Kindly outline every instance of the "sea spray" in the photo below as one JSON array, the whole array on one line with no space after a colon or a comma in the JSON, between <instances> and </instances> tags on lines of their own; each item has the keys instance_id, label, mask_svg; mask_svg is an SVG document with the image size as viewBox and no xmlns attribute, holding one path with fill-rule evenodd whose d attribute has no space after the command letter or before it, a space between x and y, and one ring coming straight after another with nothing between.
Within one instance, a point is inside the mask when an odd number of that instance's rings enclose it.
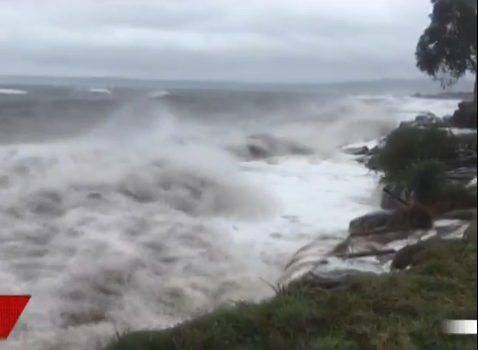
<instances>
[{"instance_id":1,"label":"sea spray","mask_svg":"<svg viewBox=\"0 0 478 350\"><path fill-rule=\"evenodd\" d=\"M152 107L134 106L112 114L102 115L91 125L82 125L75 137L35 135L35 128L9 119L11 137L0 138L16 142L1 146L0 179L0 267L1 293L31 293L33 298L5 349L58 350L90 350L112 338L117 330L167 327L233 300L258 300L271 296L273 291L263 280L275 283L295 250L314 239L322 237L322 250L326 251L342 238L341 233L351 219L374 207L365 201L376 184L374 178L350 157L340 155L340 146L381 136L397 119L382 108L355 97L334 102L330 107L315 97L305 105L290 98L276 103L272 94L261 96L257 105L250 101L234 105L236 97L232 93L223 98L219 93L212 98L167 95ZM269 134L275 145L264 158L279 157L278 162L248 161L230 149L231 144L247 150L250 134ZM80 125L83 121L55 116L55 123ZM298 145L312 151L305 154L296 152ZM93 116L85 116L84 120L93 121Z\"/></svg>"}]
</instances>

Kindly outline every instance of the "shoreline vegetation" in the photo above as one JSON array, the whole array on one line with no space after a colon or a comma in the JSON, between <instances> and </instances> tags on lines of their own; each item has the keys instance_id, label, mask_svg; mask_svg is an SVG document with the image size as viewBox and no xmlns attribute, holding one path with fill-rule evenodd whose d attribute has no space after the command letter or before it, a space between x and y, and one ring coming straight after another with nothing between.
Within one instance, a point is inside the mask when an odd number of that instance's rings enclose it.
<instances>
[{"instance_id":1,"label":"shoreline vegetation","mask_svg":"<svg viewBox=\"0 0 478 350\"><path fill-rule=\"evenodd\" d=\"M329 277L313 267L301 277L277 286L274 298L258 303L239 302L218 309L168 329L136 331L119 335L103 350L349 350L476 349L476 338L469 336L448 335L443 332L442 322L447 319L477 319L476 168L477 142L476 125L460 133L451 131L452 119L426 115L404 123L394 130L373 149L362 148L345 150L370 169L380 174L383 188L381 210L350 221L349 237L329 254L343 259L364 256L375 256L391 264L391 272L379 275L361 272L340 271ZM401 239L408 239L419 236L417 243L407 245L399 251L375 248ZM358 241L374 242L374 248L369 252L352 252ZM294 272L294 268L300 266L300 250L286 268ZM430 238L425 238L431 232L436 233Z\"/></svg>"}]
</instances>

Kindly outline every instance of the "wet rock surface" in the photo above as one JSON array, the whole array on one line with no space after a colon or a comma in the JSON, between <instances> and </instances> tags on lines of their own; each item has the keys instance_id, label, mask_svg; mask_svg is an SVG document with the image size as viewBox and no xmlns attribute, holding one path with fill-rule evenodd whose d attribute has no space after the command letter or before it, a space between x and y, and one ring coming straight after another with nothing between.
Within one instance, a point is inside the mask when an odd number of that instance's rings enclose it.
<instances>
[{"instance_id":1,"label":"wet rock surface","mask_svg":"<svg viewBox=\"0 0 478 350\"><path fill-rule=\"evenodd\" d=\"M400 209L404 207L404 203L410 203L414 201L413 194L402 184L386 184L383 188L381 192L381 199L380 208L387 210L391 210Z\"/></svg>"},{"instance_id":2,"label":"wet rock surface","mask_svg":"<svg viewBox=\"0 0 478 350\"><path fill-rule=\"evenodd\" d=\"M403 184L385 184L382 189L380 205L381 209L351 220L348 229L348 236L340 242L328 253L323 251L320 240L315 241L298 250L286 266L279 284L284 286L299 281L325 291L333 291L346 287L355 277L369 274L378 270L368 269L358 261L373 261L383 267L383 271L405 270L417 262L422 252L432 240L453 239L476 240L476 221L477 213L476 204L469 208L451 210L438 215L427 207L417 203L419 198ZM400 123L399 128L438 128L443 129L458 140L459 149L451 158L443 160L446 167L446 181L450 184L458 184L471 193L476 193L477 185L477 168L476 164L477 144L477 131L470 130L465 133L457 133L450 131L452 127L456 128L466 124L469 129L469 120L465 123L457 113L450 117L441 118L431 113L425 113L418 116L413 120ZM365 146L344 148L342 152L355 156L357 160L371 170L379 170L378 156L387 144L387 136L372 148ZM465 102L458 108L469 112L474 108ZM358 263L336 265L337 261L352 260ZM475 126L476 130L476 102L475 104Z\"/></svg>"},{"instance_id":3,"label":"wet rock surface","mask_svg":"<svg viewBox=\"0 0 478 350\"><path fill-rule=\"evenodd\" d=\"M477 216L477 208L470 208L472 209L468 209L454 210L445 214L440 217L443 219L456 220L460 220L469 221L476 220Z\"/></svg>"},{"instance_id":4,"label":"wet rock surface","mask_svg":"<svg viewBox=\"0 0 478 350\"><path fill-rule=\"evenodd\" d=\"M414 120L401 122L399 126L400 128L411 127L420 127L424 128L429 127L437 127L444 128L450 126L444 118L441 118L430 112L426 112L417 116Z\"/></svg>"},{"instance_id":5,"label":"wet rock surface","mask_svg":"<svg viewBox=\"0 0 478 350\"><path fill-rule=\"evenodd\" d=\"M352 147L344 148L342 151L347 154L354 155L366 155L370 153L371 151L367 146L364 146L360 147Z\"/></svg>"},{"instance_id":6,"label":"wet rock surface","mask_svg":"<svg viewBox=\"0 0 478 350\"><path fill-rule=\"evenodd\" d=\"M391 270L403 270L411 266L414 261L419 254L426 248L426 243L423 241L415 244L408 245L399 250L396 254L392 261L391 266Z\"/></svg>"},{"instance_id":7,"label":"wet rock surface","mask_svg":"<svg viewBox=\"0 0 478 350\"><path fill-rule=\"evenodd\" d=\"M349 225L349 233L351 237L358 236L366 236L384 232L384 233L402 230L408 231L419 230L430 230L433 226L433 218L431 213L425 208L421 206L415 205L413 206L405 207L395 210L385 210L373 212L357 218L351 221Z\"/></svg>"}]
</instances>

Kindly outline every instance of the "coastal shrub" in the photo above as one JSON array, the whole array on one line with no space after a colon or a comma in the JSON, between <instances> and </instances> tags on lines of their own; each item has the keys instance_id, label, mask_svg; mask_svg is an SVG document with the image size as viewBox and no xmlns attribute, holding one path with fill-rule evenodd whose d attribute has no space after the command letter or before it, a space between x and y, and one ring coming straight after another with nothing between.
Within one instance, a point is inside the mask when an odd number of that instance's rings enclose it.
<instances>
[{"instance_id":1,"label":"coastal shrub","mask_svg":"<svg viewBox=\"0 0 478 350\"><path fill-rule=\"evenodd\" d=\"M400 184L407 192L412 193L415 201L430 208L436 214L442 214L453 210L475 208L477 198L476 193L474 193L461 184L450 183L447 178L447 168L442 162L435 159L415 162L403 170L386 174L381 179L382 183L389 184Z\"/></svg>"},{"instance_id":2,"label":"coastal shrub","mask_svg":"<svg viewBox=\"0 0 478 350\"><path fill-rule=\"evenodd\" d=\"M418 161L431 160L436 160L443 161L450 160L455 158L460 148L460 140L455 136L446 130L435 127L425 128L398 128L391 132L387 138L383 148L377 155L376 162L377 170L384 172L386 176L393 175L402 171Z\"/></svg>"},{"instance_id":3,"label":"coastal shrub","mask_svg":"<svg viewBox=\"0 0 478 350\"><path fill-rule=\"evenodd\" d=\"M382 183L387 184L399 184L407 191L413 193L416 201L425 205L433 203L440 198L440 193L447 182L447 173L446 166L441 162L437 160L427 160L423 161L416 161L399 171L385 173L381 180Z\"/></svg>"},{"instance_id":4,"label":"coastal shrub","mask_svg":"<svg viewBox=\"0 0 478 350\"><path fill-rule=\"evenodd\" d=\"M477 255L476 242L454 241L442 241L431 239L423 250L415 256L410 270L381 276L359 275L352 279L350 284L344 288L331 292L320 291L310 284L296 283L273 298L257 304L242 302L231 307L218 309L212 312L168 329L136 331L121 335L103 350L311 350L410 350L415 349L422 350L467 350L476 349L476 340L469 336L456 336L444 334L442 327L443 319L476 319L477 309Z\"/></svg>"}]
</instances>

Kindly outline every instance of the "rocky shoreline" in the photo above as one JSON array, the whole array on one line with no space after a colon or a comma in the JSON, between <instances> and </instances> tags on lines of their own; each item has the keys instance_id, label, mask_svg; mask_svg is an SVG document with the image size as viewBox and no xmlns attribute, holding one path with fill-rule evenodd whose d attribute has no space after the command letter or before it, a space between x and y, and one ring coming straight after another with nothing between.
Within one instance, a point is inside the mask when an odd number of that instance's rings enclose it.
<instances>
[{"instance_id":1,"label":"rocky shoreline","mask_svg":"<svg viewBox=\"0 0 478 350\"><path fill-rule=\"evenodd\" d=\"M136 331L118 335L104 350L277 350L388 349L392 350L415 349L476 349L476 342L472 337L444 338L440 321L447 319L476 319L477 284L476 275L476 162L463 164L464 156L476 156L476 128L467 130L465 139L460 138L461 133L452 133L446 119L426 125L423 118L417 118L414 122L401 125L384 139L375 149L346 150L358 161L381 174L382 196L382 209L354 219L349 224L348 237L324 257L320 252L320 242L313 242L296 252L284 269L284 275L275 288L275 297L259 303L236 302L167 329ZM342 264L345 268L338 268L336 263L371 256L386 267L380 277L351 267L350 263Z\"/></svg>"},{"instance_id":2,"label":"rocky shoreline","mask_svg":"<svg viewBox=\"0 0 478 350\"><path fill-rule=\"evenodd\" d=\"M435 210L421 203L412 189L405 184L393 181L381 184L381 210L353 219L348 227L348 237L339 244L326 256L321 256L316 253L321 244L320 240L313 242L297 251L286 265L284 273L278 283L281 289L292 283L303 280L314 284L315 288L328 290L345 287L352 276L369 273L359 269L349 268L333 268L331 262L337 259L348 260L367 257L374 259L383 266L383 271L388 272L407 269L430 240L443 239L464 239L467 228L477 219L476 197L477 191L477 133L472 124L467 128L456 129L458 125L464 126L457 119L456 115L463 113L462 109L465 104L461 103L454 116L440 118L430 113L417 116L413 121L403 122L389 135L380 141L377 146L371 149L365 146L344 149L344 152L355 156L357 161L374 171L381 172L379 157L390 146L390 140L397 131L403 134L420 130L424 133L442 132L445 137L456 138L459 147L452 157L442 161L447 165L445 182L470 197L470 202L465 205L453 205L447 210ZM472 117L476 122L476 107Z\"/></svg>"}]
</instances>

